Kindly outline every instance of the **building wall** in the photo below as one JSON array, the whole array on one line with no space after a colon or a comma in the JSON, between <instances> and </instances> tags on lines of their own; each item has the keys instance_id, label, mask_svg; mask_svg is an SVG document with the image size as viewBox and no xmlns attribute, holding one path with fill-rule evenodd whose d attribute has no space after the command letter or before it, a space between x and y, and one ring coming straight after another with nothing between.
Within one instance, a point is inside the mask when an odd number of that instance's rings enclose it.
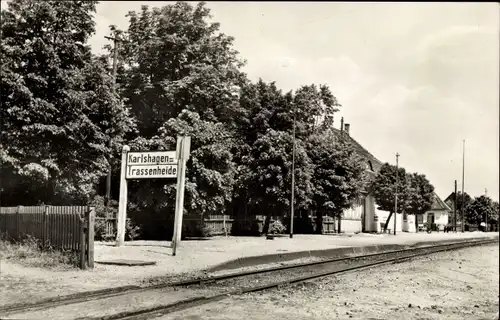
<instances>
[{"instance_id":1,"label":"building wall","mask_svg":"<svg viewBox=\"0 0 500 320\"><path fill-rule=\"evenodd\" d=\"M411 215L404 215L400 213L396 215L396 232L405 232L414 233L416 232L415 225L415 216ZM383 231L383 227L387 219L390 214L391 213L387 211L377 210L377 214L379 218L380 230ZM393 233L394 225L394 214L389 221L388 225L388 229L390 229Z\"/></svg>"},{"instance_id":2,"label":"building wall","mask_svg":"<svg viewBox=\"0 0 500 320\"><path fill-rule=\"evenodd\" d=\"M364 198L360 198L356 200L351 208L344 210L342 218L341 229L342 232L347 233L362 232L362 223L364 208Z\"/></svg>"},{"instance_id":3,"label":"building wall","mask_svg":"<svg viewBox=\"0 0 500 320\"><path fill-rule=\"evenodd\" d=\"M363 204L364 200L362 197L354 202L353 207L343 211L343 219L350 220L354 220L361 221L364 209L364 205Z\"/></svg>"},{"instance_id":4,"label":"building wall","mask_svg":"<svg viewBox=\"0 0 500 320\"><path fill-rule=\"evenodd\" d=\"M419 219L419 224L421 223L425 225L428 223L429 214L433 213L435 218L434 219L434 223L435 223L440 226L440 229L443 229L449 222L449 212L445 211L429 211L422 215L422 220Z\"/></svg>"},{"instance_id":5,"label":"building wall","mask_svg":"<svg viewBox=\"0 0 500 320\"><path fill-rule=\"evenodd\" d=\"M361 232L362 228L362 221L360 220L354 220L342 219L341 226L341 232L348 233L352 233Z\"/></svg>"}]
</instances>

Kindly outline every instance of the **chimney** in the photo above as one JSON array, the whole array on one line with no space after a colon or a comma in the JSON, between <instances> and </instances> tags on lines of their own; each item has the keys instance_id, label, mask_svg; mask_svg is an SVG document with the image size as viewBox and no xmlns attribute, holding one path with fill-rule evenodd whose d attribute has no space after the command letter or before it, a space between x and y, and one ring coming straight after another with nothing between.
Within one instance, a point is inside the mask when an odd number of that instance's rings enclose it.
<instances>
[{"instance_id":1,"label":"chimney","mask_svg":"<svg viewBox=\"0 0 500 320\"><path fill-rule=\"evenodd\" d=\"M349 135L350 124L346 123L344 126L346 134Z\"/></svg>"},{"instance_id":2,"label":"chimney","mask_svg":"<svg viewBox=\"0 0 500 320\"><path fill-rule=\"evenodd\" d=\"M342 116L341 119L340 131L343 132L344 126L344 120Z\"/></svg>"}]
</instances>

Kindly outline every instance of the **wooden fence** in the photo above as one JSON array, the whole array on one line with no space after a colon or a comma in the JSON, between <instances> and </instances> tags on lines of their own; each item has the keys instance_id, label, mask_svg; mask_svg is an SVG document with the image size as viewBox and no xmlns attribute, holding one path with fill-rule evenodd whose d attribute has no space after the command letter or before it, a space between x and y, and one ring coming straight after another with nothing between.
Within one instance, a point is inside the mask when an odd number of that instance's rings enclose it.
<instances>
[{"instance_id":1,"label":"wooden fence","mask_svg":"<svg viewBox=\"0 0 500 320\"><path fill-rule=\"evenodd\" d=\"M104 228L102 236L109 239L109 238L117 236L116 235L117 223L117 219L113 217L112 218L102 217L95 217L96 225L99 223L100 224L104 224L103 228ZM131 220L128 217L127 220Z\"/></svg>"},{"instance_id":2,"label":"wooden fence","mask_svg":"<svg viewBox=\"0 0 500 320\"><path fill-rule=\"evenodd\" d=\"M94 233L95 211L94 207L82 206L19 206L17 207L0 207L0 232L8 239L12 241L18 241L30 236L40 241L40 245L42 250L49 247L65 251L79 252L80 268L94 267Z\"/></svg>"},{"instance_id":3,"label":"wooden fence","mask_svg":"<svg viewBox=\"0 0 500 320\"><path fill-rule=\"evenodd\" d=\"M206 227L210 230L212 235L230 235L232 230L233 224L235 220L232 216L228 215L209 215L203 219L205 228ZM323 216L323 233L326 234L336 233L336 223L333 218L328 216ZM262 232L266 218L264 215L258 215L251 221L255 221L258 224L259 232ZM192 216L186 215L183 219L184 222L191 221L201 220L198 216ZM314 229L316 229L316 217L312 217L311 220ZM271 219L271 223L275 220Z\"/></svg>"}]
</instances>

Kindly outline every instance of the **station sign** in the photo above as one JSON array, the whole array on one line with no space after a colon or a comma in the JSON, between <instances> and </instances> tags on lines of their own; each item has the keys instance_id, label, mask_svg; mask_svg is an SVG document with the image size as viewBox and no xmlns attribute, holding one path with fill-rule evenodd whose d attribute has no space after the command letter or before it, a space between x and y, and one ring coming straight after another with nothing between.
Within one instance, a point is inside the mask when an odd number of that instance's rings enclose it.
<instances>
[{"instance_id":1,"label":"station sign","mask_svg":"<svg viewBox=\"0 0 500 320\"><path fill-rule=\"evenodd\" d=\"M126 179L140 179L163 178L177 178L178 164L176 155L176 151L148 151L146 152L127 152L126 159Z\"/></svg>"}]
</instances>

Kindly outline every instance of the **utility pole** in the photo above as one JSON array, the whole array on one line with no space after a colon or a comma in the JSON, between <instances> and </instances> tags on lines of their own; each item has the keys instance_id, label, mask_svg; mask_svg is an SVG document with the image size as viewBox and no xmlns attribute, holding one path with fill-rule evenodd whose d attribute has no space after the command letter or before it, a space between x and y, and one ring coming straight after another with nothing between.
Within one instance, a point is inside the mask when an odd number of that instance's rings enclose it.
<instances>
[{"instance_id":1,"label":"utility pole","mask_svg":"<svg viewBox=\"0 0 500 320\"><path fill-rule=\"evenodd\" d=\"M115 95L116 93L116 77L117 71L118 49L118 42L121 40L117 38L117 33L115 33L115 37L111 37L105 36L106 39L113 41L113 59L112 80L113 78L112 94ZM110 150L110 154L108 158L109 167L106 182L106 194L105 201L106 213L108 213L108 209L110 197L111 189L111 182L112 168L111 164L112 158L112 153ZM112 140L111 135L108 142L108 146L111 151L112 145Z\"/></svg>"},{"instance_id":2,"label":"utility pole","mask_svg":"<svg viewBox=\"0 0 500 320\"><path fill-rule=\"evenodd\" d=\"M292 160L292 170L291 175L292 173L291 192L291 202L290 223L290 238L293 238L293 229L294 223L293 225L294 217L294 198L295 176L295 164L296 142L295 132L296 126L296 121L295 108L294 106L293 125L293 139Z\"/></svg>"},{"instance_id":3,"label":"utility pole","mask_svg":"<svg viewBox=\"0 0 500 320\"><path fill-rule=\"evenodd\" d=\"M399 153L396 153L396 185L395 200L394 225L394 235L396 235L396 227L397 223L396 221L397 215L397 211L398 193L398 179L399 181L398 174L398 163Z\"/></svg>"},{"instance_id":4,"label":"utility pole","mask_svg":"<svg viewBox=\"0 0 500 320\"><path fill-rule=\"evenodd\" d=\"M461 224L462 230L462 234L464 231L464 209L465 205L464 200L464 179L465 173L464 175L465 159L465 140L463 140L463 159L462 178L462 195L461 214L462 220Z\"/></svg>"},{"instance_id":5,"label":"utility pole","mask_svg":"<svg viewBox=\"0 0 500 320\"><path fill-rule=\"evenodd\" d=\"M342 221L342 213L340 212L338 213L337 214L337 233L340 234L341 234ZM341 122L340 137L340 141L342 145L345 143L344 136L344 119L345 118L341 117Z\"/></svg>"},{"instance_id":6,"label":"utility pole","mask_svg":"<svg viewBox=\"0 0 500 320\"><path fill-rule=\"evenodd\" d=\"M485 214L485 232L489 231L488 230L488 214L486 209ZM485 197L487 197L487 190L485 187Z\"/></svg>"},{"instance_id":7,"label":"utility pole","mask_svg":"<svg viewBox=\"0 0 500 320\"><path fill-rule=\"evenodd\" d=\"M455 180L454 187L454 221L454 230L456 233L457 229L457 195L457 180Z\"/></svg>"}]
</instances>

